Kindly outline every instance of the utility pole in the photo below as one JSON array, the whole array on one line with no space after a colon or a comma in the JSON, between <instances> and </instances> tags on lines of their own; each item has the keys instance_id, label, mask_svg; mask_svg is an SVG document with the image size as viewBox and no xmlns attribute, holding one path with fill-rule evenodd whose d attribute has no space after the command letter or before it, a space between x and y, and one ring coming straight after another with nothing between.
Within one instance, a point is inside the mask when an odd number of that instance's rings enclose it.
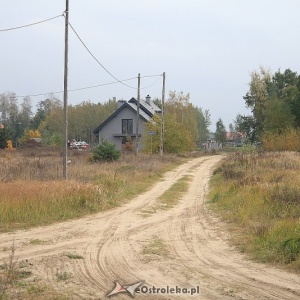
<instances>
[{"instance_id":1,"label":"utility pole","mask_svg":"<svg viewBox=\"0 0 300 300\"><path fill-rule=\"evenodd\" d=\"M138 155L139 149L139 117L140 101L140 73L138 73L138 88L137 92L138 90L137 99L137 112L136 129L136 156Z\"/></svg>"},{"instance_id":2,"label":"utility pole","mask_svg":"<svg viewBox=\"0 0 300 300\"><path fill-rule=\"evenodd\" d=\"M161 126L160 143L160 154L161 158L163 156L164 146L164 112L165 114L164 110L165 94L165 71L163 74L163 78L162 95L162 104L161 121Z\"/></svg>"},{"instance_id":3,"label":"utility pole","mask_svg":"<svg viewBox=\"0 0 300 300\"><path fill-rule=\"evenodd\" d=\"M63 149L63 178L67 180L67 159L68 133L67 128L68 124L67 120L67 116L68 94L68 37L69 15L69 0L66 0L65 22L65 47L64 68L64 103L63 124L63 144L64 142Z\"/></svg>"}]
</instances>

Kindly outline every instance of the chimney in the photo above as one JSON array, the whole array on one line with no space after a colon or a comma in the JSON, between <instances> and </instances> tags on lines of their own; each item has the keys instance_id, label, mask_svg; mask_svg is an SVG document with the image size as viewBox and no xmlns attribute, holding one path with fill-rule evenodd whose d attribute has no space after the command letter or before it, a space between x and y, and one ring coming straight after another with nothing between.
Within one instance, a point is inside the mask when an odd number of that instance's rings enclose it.
<instances>
[{"instance_id":1,"label":"chimney","mask_svg":"<svg viewBox=\"0 0 300 300\"><path fill-rule=\"evenodd\" d=\"M118 100L118 108L120 108L125 102L126 104L126 100Z\"/></svg>"},{"instance_id":2,"label":"chimney","mask_svg":"<svg viewBox=\"0 0 300 300\"><path fill-rule=\"evenodd\" d=\"M148 94L146 97L146 103L150 105L151 105L151 98Z\"/></svg>"}]
</instances>

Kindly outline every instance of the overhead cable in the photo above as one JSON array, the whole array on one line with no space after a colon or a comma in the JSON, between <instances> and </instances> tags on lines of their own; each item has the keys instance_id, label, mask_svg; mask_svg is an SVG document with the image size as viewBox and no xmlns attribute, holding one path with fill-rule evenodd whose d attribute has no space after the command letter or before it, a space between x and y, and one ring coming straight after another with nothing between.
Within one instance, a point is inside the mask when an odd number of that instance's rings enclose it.
<instances>
[{"instance_id":1,"label":"overhead cable","mask_svg":"<svg viewBox=\"0 0 300 300\"><path fill-rule=\"evenodd\" d=\"M57 18L64 16L65 15L61 14L60 15L50 18L40 21L33 23L28 24L16 27L8 28L4 29L0 29L0 32L10 31L20 29L27 27L28 27L40 24Z\"/></svg>"},{"instance_id":2,"label":"overhead cable","mask_svg":"<svg viewBox=\"0 0 300 300\"><path fill-rule=\"evenodd\" d=\"M101 63L93 54L86 45L80 37L76 31L70 23L69 21L69 25L79 40L88 52L99 65L112 77L120 83L128 87L134 89L138 89L135 87L131 86L124 83L116 77L106 68Z\"/></svg>"},{"instance_id":3,"label":"overhead cable","mask_svg":"<svg viewBox=\"0 0 300 300\"><path fill-rule=\"evenodd\" d=\"M69 89L68 92L71 92L83 90L95 88L119 83L120 81L123 82L133 80L137 78L138 77L135 77L127 79L106 83L90 86L83 87L79 88ZM57 91L55 92L51 92L43 93L28 95L20 95L16 96L17 98L32 97L43 96L51 94L59 94L65 92L63 91ZM142 76L141 78L145 78L161 76L162 75L150 75L146 76ZM157 82L159 79L149 86L142 88L143 89L149 88L150 87L157 83Z\"/></svg>"},{"instance_id":4,"label":"overhead cable","mask_svg":"<svg viewBox=\"0 0 300 300\"><path fill-rule=\"evenodd\" d=\"M155 82L150 85L147 86L139 89L143 90L149 88L155 85L160 79L159 77ZM161 75L155 75L151 76L143 76L146 77L152 77L163 76ZM142 76L141 78L143 78Z\"/></svg>"},{"instance_id":5,"label":"overhead cable","mask_svg":"<svg viewBox=\"0 0 300 300\"><path fill-rule=\"evenodd\" d=\"M103 86L115 84L121 82L119 81L123 82L133 80L137 78L135 77L127 79L112 82L106 83L90 86L83 87L79 88L69 89L68 92L71 92L83 90L100 87ZM63 91L57 91L55 92L41 93L37 94L27 95L20 95L16 96L17 98L32 97L43 96L51 94L51 93L55 94L59 94L65 92Z\"/></svg>"}]
</instances>

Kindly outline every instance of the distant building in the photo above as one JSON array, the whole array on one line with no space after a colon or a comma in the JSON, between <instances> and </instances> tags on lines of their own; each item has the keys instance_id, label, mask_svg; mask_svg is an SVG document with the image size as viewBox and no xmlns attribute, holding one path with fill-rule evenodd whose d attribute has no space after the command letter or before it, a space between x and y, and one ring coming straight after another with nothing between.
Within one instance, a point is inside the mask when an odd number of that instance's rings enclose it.
<instances>
[{"instance_id":1,"label":"distant building","mask_svg":"<svg viewBox=\"0 0 300 300\"><path fill-rule=\"evenodd\" d=\"M245 135L243 133L237 132L226 132L226 139L228 144L234 146L243 144L245 139Z\"/></svg>"},{"instance_id":2,"label":"distant building","mask_svg":"<svg viewBox=\"0 0 300 300\"><path fill-rule=\"evenodd\" d=\"M219 144L215 139L215 134L211 132L209 133L208 134L208 140L202 145L204 149L208 151L222 149L222 145L221 143Z\"/></svg>"},{"instance_id":3,"label":"distant building","mask_svg":"<svg viewBox=\"0 0 300 300\"><path fill-rule=\"evenodd\" d=\"M117 150L122 150L122 145L126 144L127 139L130 138L135 145L136 141L136 134L137 114L138 104L136 98L131 98L129 101L121 100L118 101L118 107L109 118L108 118L96 128L93 132L96 136L96 140L100 141L102 137L106 139L111 143L115 144ZM139 137L141 137L143 133L145 123L150 121L155 113L161 113L161 109L153 103L150 96L148 95L145 100L140 100L139 114L138 118L139 124Z\"/></svg>"}]
</instances>

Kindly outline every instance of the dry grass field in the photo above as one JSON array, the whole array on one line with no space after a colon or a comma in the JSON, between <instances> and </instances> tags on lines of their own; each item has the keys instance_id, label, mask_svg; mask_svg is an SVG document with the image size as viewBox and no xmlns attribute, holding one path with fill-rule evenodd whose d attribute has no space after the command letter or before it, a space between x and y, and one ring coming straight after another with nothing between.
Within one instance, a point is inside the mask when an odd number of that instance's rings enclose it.
<instances>
[{"instance_id":1,"label":"dry grass field","mask_svg":"<svg viewBox=\"0 0 300 300\"><path fill-rule=\"evenodd\" d=\"M299 272L300 266L300 154L296 152L237 152L228 156L221 166L217 169L211 183L211 190L210 197L212 206L218 210L230 224L235 237L235 241L239 246L241 250L246 252L258 261L281 265Z\"/></svg>"},{"instance_id":2,"label":"dry grass field","mask_svg":"<svg viewBox=\"0 0 300 300\"><path fill-rule=\"evenodd\" d=\"M131 153L123 155L120 160L112 163L93 163L89 161L89 151L70 151L68 158L71 162L68 165L68 180L62 180L62 155L60 149L42 148L20 149L14 151L0 151L0 232L11 231L16 229L48 224L82 216L86 214L102 211L119 205L143 191L168 169L184 159L174 156L166 155L162 158L156 155L151 156L140 153L138 157Z\"/></svg>"}]
</instances>

